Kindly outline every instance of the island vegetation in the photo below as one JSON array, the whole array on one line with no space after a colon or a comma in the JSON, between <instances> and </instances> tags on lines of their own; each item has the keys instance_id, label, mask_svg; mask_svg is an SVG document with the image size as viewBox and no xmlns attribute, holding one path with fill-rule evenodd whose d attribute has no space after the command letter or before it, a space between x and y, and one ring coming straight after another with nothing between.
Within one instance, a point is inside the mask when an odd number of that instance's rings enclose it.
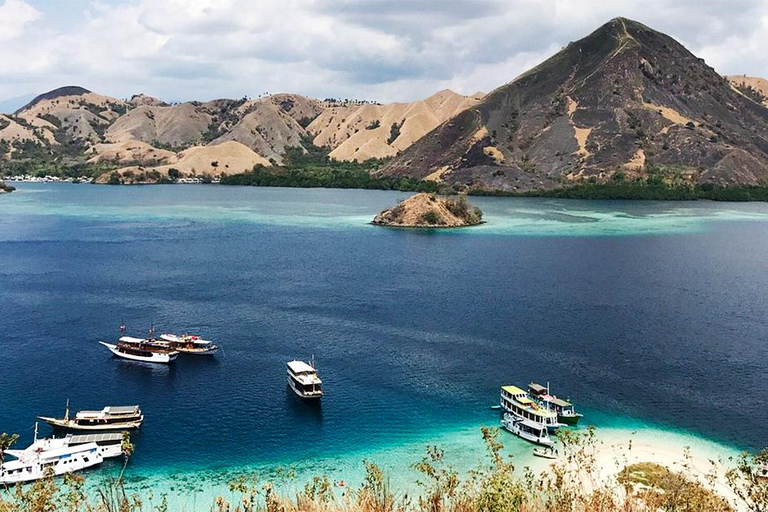
<instances>
[{"instance_id":1,"label":"island vegetation","mask_svg":"<svg viewBox=\"0 0 768 512\"><path fill-rule=\"evenodd\" d=\"M229 496L219 496L201 509L219 512L620 512L659 511L724 512L739 510L762 512L768 509L768 483L755 469L768 462L768 451L741 456L726 473L728 498L714 491L717 475L694 476L691 465L686 463L673 470L653 462L627 464L611 479L602 479L593 454L597 442L593 426L579 434L566 430L559 437L560 449L564 455L546 471L536 475L530 468L517 469L510 456L505 456L497 428L482 427L481 432L486 448L487 457L476 469L462 475L446 461L445 452L436 446L428 446L423 457L412 465L416 486L421 491L414 494L393 487L386 472L372 461L362 460L365 472L363 482L357 487L340 487L326 475L312 477L296 494L288 495L280 491L280 482L263 482L255 474L244 474L229 481ZM169 505L165 496L157 499L150 494L129 491L130 483L121 469L120 475L101 484L95 492L86 492L85 476L72 473L59 480L49 477L25 487L19 486L0 490L0 512L109 512L168 511ZM18 437L3 434L0 438L0 456ZM134 448L128 437L122 442L126 466Z\"/></svg>"},{"instance_id":2,"label":"island vegetation","mask_svg":"<svg viewBox=\"0 0 768 512\"><path fill-rule=\"evenodd\" d=\"M383 211L375 217L372 223L376 225L395 227L420 228L450 228L471 226L481 224L483 214L480 209L470 204L465 195L441 197L428 193L420 193L400 202L395 206Z\"/></svg>"},{"instance_id":3,"label":"island vegetation","mask_svg":"<svg viewBox=\"0 0 768 512\"><path fill-rule=\"evenodd\" d=\"M353 161L340 161L329 158L330 148L316 146L309 140L305 140L304 147L287 148L283 165L274 165L270 166L256 165L251 172L222 177L221 183L228 185L317 188L317 187L371 189L428 192L436 192L439 187L438 183L406 177L375 176L371 173L383 165L386 159L370 159L363 162Z\"/></svg>"}]
</instances>

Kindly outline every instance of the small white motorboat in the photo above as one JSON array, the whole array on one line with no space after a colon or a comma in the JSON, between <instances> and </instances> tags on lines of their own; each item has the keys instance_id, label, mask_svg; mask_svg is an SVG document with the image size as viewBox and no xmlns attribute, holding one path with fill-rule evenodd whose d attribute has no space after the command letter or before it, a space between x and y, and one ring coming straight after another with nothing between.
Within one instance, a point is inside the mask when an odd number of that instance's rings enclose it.
<instances>
[{"instance_id":1,"label":"small white motorboat","mask_svg":"<svg viewBox=\"0 0 768 512\"><path fill-rule=\"evenodd\" d=\"M533 451L534 456L549 459L557 459L558 455L552 447L546 449L534 448Z\"/></svg>"},{"instance_id":2,"label":"small white motorboat","mask_svg":"<svg viewBox=\"0 0 768 512\"><path fill-rule=\"evenodd\" d=\"M106 347L116 356L129 360L156 363L167 364L175 360L180 352L174 350L153 346L149 343L135 342L136 343L120 341L117 345L100 341L99 343Z\"/></svg>"}]
</instances>

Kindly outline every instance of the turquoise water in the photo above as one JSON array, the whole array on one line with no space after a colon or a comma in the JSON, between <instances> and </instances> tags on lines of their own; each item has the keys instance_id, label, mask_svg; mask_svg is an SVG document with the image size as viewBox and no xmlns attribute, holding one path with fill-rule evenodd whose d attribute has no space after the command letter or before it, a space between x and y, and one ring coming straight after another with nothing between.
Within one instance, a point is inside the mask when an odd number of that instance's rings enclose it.
<instances>
[{"instance_id":1,"label":"turquoise water","mask_svg":"<svg viewBox=\"0 0 768 512\"><path fill-rule=\"evenodd\" d=\"M148 420L134 440L138 449L127 471L135 488L149 488L190 510L226 491L226 481L246 470L296 486L318 472L352 483L360 479L364 457L388 468L395 484L412 484L416 474L409 469L429 442L443 446L450 460L465 470L477 466L484 454L478 426L498 421L493 410L499 384L549 380L558 394L572 396L587 418L613 439L641 431L671 444L726 454L763 445L767 412L759 405L768 387L768 359L765 291L768 287L768 204L555 201L546 199L474 198L488 222L480 227L453 231L416 231L378 228L368 224L375 213L407 196L399 192L245 188L216 186L115 187L20 184L18 192L0 197L0 358L11 371L0 372L0 431L20 432L28 443L35 415L59 414L67 397L79 409L140 402ZM182 359L171 367L148 367L114 359L95 341L115 339L121 319L138 335L154 323L161 331L197 330L226 347L216 359ZM328 391L320 407L308 407L285 389L284 361L315 355ZM505 435L506 449L524 465L536 465L528 444ZM93 482L118 470L114 463L90 474ZM294 478L286 479L279 467L292 468Z\"/></svg>"}]
</instances>

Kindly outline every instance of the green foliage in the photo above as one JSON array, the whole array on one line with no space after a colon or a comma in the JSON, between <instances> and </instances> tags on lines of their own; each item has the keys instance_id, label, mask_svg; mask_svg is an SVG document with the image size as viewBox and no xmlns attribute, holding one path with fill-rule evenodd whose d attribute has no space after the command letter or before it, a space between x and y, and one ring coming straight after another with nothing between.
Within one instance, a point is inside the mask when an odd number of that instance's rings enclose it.
<instances>
[{"instance_id":1,"label":"green foliage","mask_svg":"<svg viewBox=\"0 0 768 512\"><path fill-rule=\"evenodd\" d=\"M421 216L421 222L425 224L432 225L441 225L446 224L441 214L435 210L431 209L424 212Z\"/></svg>"},{"instance_id":2,"label":"green foliage","mask_svg":"<svg viewBox=\"0 0 768 512\"><path fill-rule=\"evenodd\" d=\"M252 172L223 177L221 183L231 185L240 185L313 188L321 187L330 188L349 188L431 192L437 192L438 184L428 181L417 180L406 177L379 177L371 174L384 164L386 160L374 159L363 162L349 162L332 160L329 156L329 148L315 146L309 138L304 138L302 147L286 148L283 166L266 167L259 165L255 166Z\"/></svg>"},{"instance_id":3,"label":"green foliage","mask_svg":"<svg viewBox=\"0 0 768 512\"><path fill-rule=\"evenodd\" d=\"M381 125L380 120L377 119L373 121L366 126L366 130L373 130L379 128Z\"/></svg>"},{"instance_id":4,"label":"green foliage","mask_svg":"<svg viewBox=\"0 0 768 512\"><path fill-rule=\"evenodd\" d=\"M482 221L483 212L480 208L472 206L464 195L460 195L456 197L450 197L445 200L444 204L449 211L454 215L460 218L466 219L469 224L476 224Z\"/></svg>"},{"instance_id":5,"label":"green foliage","mask_svg":"<svg viewBox=\"0 0 768 512\"><path fill-rule=\"evenodd\" d=\"M390 134L387 140L387 144L390 145L398 138L401 132L401 129L405 121L404 120L399 123L396 122L391 125L390 130Z\"/></svg>"}]
</instances>

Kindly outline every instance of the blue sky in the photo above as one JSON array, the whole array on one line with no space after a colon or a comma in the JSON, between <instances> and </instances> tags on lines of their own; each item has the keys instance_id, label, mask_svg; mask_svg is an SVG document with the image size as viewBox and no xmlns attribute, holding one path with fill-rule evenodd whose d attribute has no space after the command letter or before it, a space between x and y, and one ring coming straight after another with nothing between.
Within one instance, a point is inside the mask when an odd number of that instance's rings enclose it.
<instances>
[{"instance_id":1,"label":"blue sky","mask_svg":"<svg viewBox=\"0 0 768 512\"><path fill-rule=\"evenodd\" d=\"M723 74L768 75L768 4L765 0L614 0L237 0L0 0L0 100L42 92L64 85L77 85L119 98L142 92L168 100L208 99L291 91L317 97L352 97L386 101L413 100L447 87L468 94L497 87L615 16L626 16L673 35Z\"/></svg>"}]
</instances>

